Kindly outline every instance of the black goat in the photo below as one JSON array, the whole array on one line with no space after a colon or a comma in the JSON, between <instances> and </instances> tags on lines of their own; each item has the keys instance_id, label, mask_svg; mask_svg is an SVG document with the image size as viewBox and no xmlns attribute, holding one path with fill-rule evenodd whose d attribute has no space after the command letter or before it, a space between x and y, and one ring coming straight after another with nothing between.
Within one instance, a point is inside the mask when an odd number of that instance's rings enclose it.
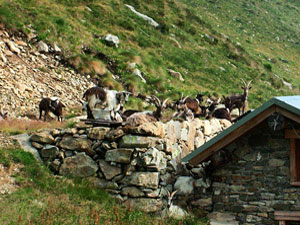
<instances>
[{"instance_id":1,"label":"black goat","mask_svg":"<svg viewBox=\"0 0 300 225\"><path fill-rule=\"evenodd\" d=\"M60 121L62 121L63 117L63 107L65 107L65 105L58 100L60 99L54 98L44 98L40 101L39 106L39 114L40 112L39 118L41 121L42 114L44 110L44 121L46 121L46 117L48 116L49 112L51 112L55 115L57 116L57 120Z\"/></svg>"}]
</instances>

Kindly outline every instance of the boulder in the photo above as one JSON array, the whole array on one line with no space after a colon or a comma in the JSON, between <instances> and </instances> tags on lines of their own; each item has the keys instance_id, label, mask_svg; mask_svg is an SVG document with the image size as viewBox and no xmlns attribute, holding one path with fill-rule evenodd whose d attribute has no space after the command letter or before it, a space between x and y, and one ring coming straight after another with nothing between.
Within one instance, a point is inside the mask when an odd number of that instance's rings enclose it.
<instances>
[{"instance_id":1,"label":"boulder","mask_svg":"<svg viewBox=\"0 0 300 225\"><path fill-rule=\"evenodd\" d=\"M150 150L143 154L142 159L144 165L149 169L155 170L156 171L160 171L166 168L167 164L167 161L163 154L155 148L151 148Z\"/></svg>"},{"instance_id":2,"label":"boulder","mask_svg":"<svg viewBox=\"0 0 300 225\"><path fill-rule=\"evenodd\" d=\"M130 129L130 133L135 134L139 134L146 135L150 136L161 137L161 138L165 136L165 133L163 124L160 122L156 122L154 123L144 123L138 126L139 127L134 127Z\"/></svg>"},{"instance_id":3,"label":"boulder","mask_svg":"<svg viewBox=\"0 0 300 225\"><path fill-rule=\"evenodd\" d=\"M47 44L42 41L39 41L37 44L37 48L39 52L45 52L45 53L49 52L49 48Z\"/></svg>"},{"instance_id":4,"label":"boulder","mask_svg":"<svg viewBox=\"0 0 300 225\"><path fill-rule=\"evenodd\" d=\"M163 204L162 200L161 199L145 198L132 198L134 199L129 199L124 203L129 207L133 207L134 209L149 213L152 213L157 212L162 210Z\"/></svg>"},{"instance_id":5,"label":"boulder","mask_svg":"<svg viewBox=\"0 0 300 225\"><path fill-rule=\"evenodd\" d=\"M41 143L46 144L50 144L54 143L54 138L49 132L45 131L43 131L45 132L35 133L30 137L30 141L33 142Z\"/></svg>"},{"instance_id":6,"label":"boulder","mask_svg":"<svg viewBox=\"0 0 300 225\"><path fill-rule=\"evenodd\" d=\"M116 162L121 163L126 163L126 164L130 163L131 159L131 154L132 156L133 149L121 148L117 149L115 149L107 151L105 155L105 160L108 161Z\"/></svg>"},{"instance_id":7,"label":"boulder","mask_svg":"<svg viewBox=\"0 0 300 225\"><path fill-rule=\"evenodd\" d=\"M74 151L89 152L91 152L92 146L92 141L88 139L79 137L80 138L74 138L74 137L69 135L65 135L59 143L59 147L63 149Z\"/></svg>"},{"instance_id":8,"label":"boulder","mask_svg":"<svg viewBox=\"0 0 300 225\"><path fill-rule=\"evenodd\" d=\"M79 153L76 155L71 157L65 158L60 168L59 173L59 174L63 176L76 177L86 177L93 176L96 172L98 170L98 166L95 161L84 153Z\"/></svg>"},{"instance_id":9,"label":"boulder","mask_svg":"<svg viewBox=\"0 0 300 225\"><path fill-rule=\"evenodd\" d=\"M112 46L118 47L118 46L120 43L119 38L117 36L110 34L106 34L108 35L105 35L104 39L106 42L108 44Z\"/></svg>"},{"instance_id":10,"label":"boulder","mask_svg":"<svg viewBox=\"0 0 300 225\"><path fill-rule=\"evenodd\" d=\"M58 146L57 148L56 146L47 144L48 145L46 145L40 150L40 154L43 159L51 160L55 159L56 155L57 156L59 152Z\"/></svg>"},{"instance_id":11,"label":"boulder","mask_svg":"<svg viewBox=\"0 0 300 225\"><path fill-rule=\"evenodd\" d=\"M117 183L112 181L108 181L104 179L102 179L95 177L91 177L87 178L88 181L93 187L103 189L117 190L118 189L118 185Z\"/></svg>"},{"instance_id":12,"label":"boulder","mask_svg":"<svg viewBox=\"0 0 300 225\"><path fill-rule=\"evenodd\" d=\"M171 69L168 69L169 74L174 77L180 80L180 81L184 81L184 80L180 72L177 72Z\"/></svg>"},{"instance_id":13,"label":"boulder","mask_svg":"<svg viewBox=\"0 0 300 225\"><path fill-rule=\"evenodd\" d=\"M133 135L124 135L119 143L119 146L123 148L145 148L150 147L155 145L156 141L158 141L158 138L152 137L141 136Z\"/></svg>"},{"instance_id":14,"label":"boulder","mask_svg":"<svg viewBox=\"0 0 300 225\"><path fill-rule=\"evenodd\" d=\"M88 138L96 140L103 140L104 138L110 130L110 128L102 127L95 127L87 129L87 134Z\"/></svg>"},{"instance_id":15,"label":"boulder","mask_svg":"<svg viewBox=\"0 0 300 225\"><path fill-rule=\"evenodd\" d=\"M122 195L128 196L136 198L139 197L143 197L145 195L143 191L142 191L136 187L124 187L122 190Z\"/></svg>"},{"instance_id":16,"label":"boulder","mask_svg":"<svg viewBox=\"0 0 300 225\"><path fill-rule=\"evenodd\" d=\"M102 172L107 180L110 180L116 176L120 174L121 174L121 168L119 167L112 166L105 161L104 160L100 160L99 162L99 166Z\"/></svg>"},{"instance_id":17,"label":"boulder","mask_svg":"<svg viewBox=\"0 0 300 225\"><path fill-rule=\"evenodd\" d=\"M153 189L157 189L158 188L159 180L159 173L157 172L134 172L129 176L127 176L123 178L121 182L127 185L132 185L149 188Z\"/></svg>"}]
</instances>

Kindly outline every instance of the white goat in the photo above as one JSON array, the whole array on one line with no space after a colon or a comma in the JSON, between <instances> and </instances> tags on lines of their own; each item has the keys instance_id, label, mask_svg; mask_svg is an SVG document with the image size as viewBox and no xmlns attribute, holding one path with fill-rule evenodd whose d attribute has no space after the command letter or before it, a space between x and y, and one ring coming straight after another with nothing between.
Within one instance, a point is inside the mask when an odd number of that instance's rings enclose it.
<instances>
[{"instance_id":1,"label":"white goat","mask_svg":"<svg viewBox=\"0 0 300 225\"><path fill-rule=\"evenodd\" d=\"M190 215L185 211L185 210L180 207L176 205L175 204L174 206L172 201L174 196L177 192L177 190L171 193L167 190L166 189L168 196L167 208L164 209L162 213L163 218L164 217L168 217L176 219L182 219L188 216Z\"/></svg>"},{"instance_id":2,"label":"white goat","mask_svg":"<svg viewBox=\"0 0 300 225\"><path fill-rule=\"evenodd\" d=\"M83 109L87 109L88 118L94 118L94 116L92 112L95 108L97 104L101 106L99 107L103 110L103 114L111 114L111 118L114 120L120 120L121 116L117 113L123 105L125 103L128 101L129 95L132 93L124 91L120 92L114 90L110 90L104 89L100 87L93 87L89 89L84 93L83 98L83 99L87 102L83 103ZM104 116L105 118L108 116Z\"/></svg>"}]
</instances>

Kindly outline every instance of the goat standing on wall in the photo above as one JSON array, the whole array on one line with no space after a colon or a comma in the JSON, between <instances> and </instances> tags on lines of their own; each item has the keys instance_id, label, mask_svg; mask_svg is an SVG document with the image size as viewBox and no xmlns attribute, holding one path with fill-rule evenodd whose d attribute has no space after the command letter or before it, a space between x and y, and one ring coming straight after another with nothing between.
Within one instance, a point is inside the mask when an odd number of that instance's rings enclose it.
<instances>
[{"instance_id":1,"label":"goat standing on wall","mask_svg":"<svg viewBox=\"0 0 300 225\"><path fill-rule=\"evenodd\" d=\"M250 85L252 81L251 79L248 83L247 85L243 79L242 81L244 85L244 86L240 87L244 90L244 93L243 94L239 94L231 95L227 97L224 96L223 95L226 108L228 108L230 112L235 108L238 108L239 112L239 115L241 115L241 111L243 115L245 111L245 110L248 106L248 100L247 102L248 97L248 93L251 88L252 88Z\"/></svg>"},{"instance_id":2,"label":"goat standing on wall","mask_svg":"<svg viewBox=\"0 0 300 225\"><path fill-rule=\"evenodd\" d=\"M62 121L63 117L63 107L65 107L65 106L58 98L54 97L50 98L44 98L40 101L39 106L39 114L40 112L39 118L41 121L42 114L44 110L44 121L46 121L46 117L48 116L49 112L51 112L55 115L57 116L57 120L60 121Z\"/></svg>"},{"instance_id":3,"label":"goat standing on wall","mask_svg":"<svg viewBox=\"0 0 300 225\"><path fill-rule=\"evenodd\" d=\"M119 116L118 111L122 108L124 103L128 101L129 96L132 93L124 91L120 92L113 90L109 90L99 87L93 87L86 90L86 91L83 96L83 99L87 102L83 103L83 105L87 110L87 118L90 119L95 119L92 110L97 106L95 105L99 104L101 109L107 111L112 115L112 119L116 119L114 118ZM121 116L118 117L121 118Z\"/></svg>"}]
</instances>

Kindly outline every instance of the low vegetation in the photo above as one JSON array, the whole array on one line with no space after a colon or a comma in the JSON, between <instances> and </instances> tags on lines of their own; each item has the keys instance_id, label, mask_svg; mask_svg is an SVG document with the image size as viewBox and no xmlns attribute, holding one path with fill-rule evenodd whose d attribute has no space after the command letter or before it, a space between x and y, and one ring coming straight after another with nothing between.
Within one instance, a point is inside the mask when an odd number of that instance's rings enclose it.
<instances>
[{"instance_id":1,"label":"low vegetation","mask_svg":"<svg viewBox=\"0 0 300 225\"><path fill-rule=\"evenodd\" d=\"M299 6L293 1L233 1L211 1L201 0L193 1L161 0L157 1L115 0L106 1L100 0L91 0L87 1L75 0L58 1L54 0L27 1L19 0L10 1L0 0L0 16L2 23L14 30L22 30L28 38L36 34L36 38L30 42L42 40L50 44L57 43L63 50L67 62L81 72L103 82L115 89L126 89L151 94L156 94L160 97L179 98L182 92L186 95L195 96L199 91L208 95L220 96L235 93L240 93L240 77L247 81L253 79L253 88L249 96L249 104L251 108L258 106L274 96L295 94L299 92L300 80L298 76L299 67L297 61L299 54L297 46L297 37L300 31L298 24L298 16ZM157 28L153 27L130 11L124 4L130 4L138 11L151 17L161 25ZM121 39L119 47L108 46L102 37L109 33L116 35ZM147 81L146 85L129 70L127 62L135 62ZM167 69L172 69L181 73L185 81L180 81L168 73ZM293 84L293 89L283 85L283 81ZM116 80L112 79L112 74L119 76Z\"/></svg>"},{"instance_id":2,"label":"low vegetation","mask_svg":"<svg viewBox=\"0 0 300 225\"><path fill-rule=\"evenodd\" d=\"M0 149L0 165L4 165L7 168L14 168L16 164L24 166L19 166L20 172L14 175L15 180L18 187L16 191L10 194L0 195L0 224L4 225L13 224L25 225L30 224L55 224L60 225L79 224L83 225L90 224L94 225L107 224L118 224L129 225L133 224L146 225L167 224L196 225L207 224L204 220L190 218L180 221L168 219L164 219L143 213L127 207L121 206L117 200L113 199L104 191L88 186L84 180L74 180L52 175L46 167L36 162L32 155L19 149Z\"/></svg>"}]
</instances>

